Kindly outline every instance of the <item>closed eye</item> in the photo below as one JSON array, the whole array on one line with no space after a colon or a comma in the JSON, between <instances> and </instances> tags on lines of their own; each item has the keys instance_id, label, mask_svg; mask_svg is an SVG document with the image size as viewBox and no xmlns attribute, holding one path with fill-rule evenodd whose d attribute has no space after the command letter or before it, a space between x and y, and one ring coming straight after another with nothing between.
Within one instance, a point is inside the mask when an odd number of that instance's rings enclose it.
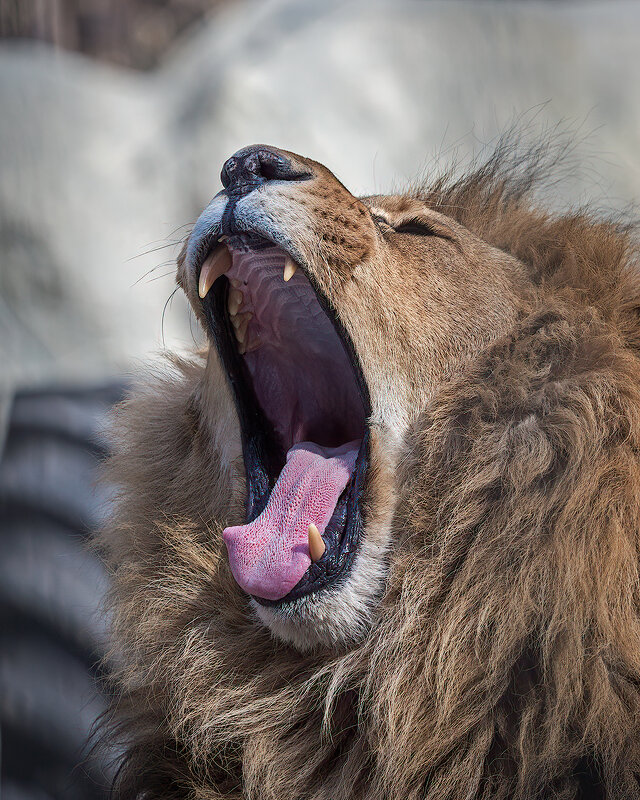
<instances>
[{"instance_id":1,"label":"closed eye","mask_svg":"<svg viewBox=\"0 0 640 800\"><path fill-rule=\"evenodd\" d=\"M376 209L371 209L371 217L380 230L383 236L390 234L406 234L416 236L424 236L437 237L451 242L461 251L461 246L453 232L445 225L437 221L432 221L419 217L410 218L396 225L391 222Z\"/></svg>"},{"instance_id":2,"label":"closed eye","mask_svg":"<svg viewBox=\"0 0 640 800\"><path fill-rule=\"evenodd\" d=\"M374 222L379 226L383 228L392 228L391 224L386 218L379 214L372 213L371 216Z\"/></svg>"},{"instance_id":3,"label":"closed eye","mask_svg":"<svg viewBox=\"0 0 640 800\"><path fill-rule=\"evenodd\" d=\"M433 222L428 221L423 218L411 218L394 227L394 233L407 234L415 236L427 236L436 237L450 242L462 253L462 248L460 243L457 238L448 227L438 222Z\"/></svg>"},{"instance_id":4,"label":"closed eye","mask_svg":"<svg viewBox=\"0 0 640 800\"><path fill-rule=\"evenodd\" d=\"M438 229L421 219L415 218L406 221L394 228L395 232L398 233L418 235L425 236L443 236L442 230Z\"/></svg>"}]
</instances>

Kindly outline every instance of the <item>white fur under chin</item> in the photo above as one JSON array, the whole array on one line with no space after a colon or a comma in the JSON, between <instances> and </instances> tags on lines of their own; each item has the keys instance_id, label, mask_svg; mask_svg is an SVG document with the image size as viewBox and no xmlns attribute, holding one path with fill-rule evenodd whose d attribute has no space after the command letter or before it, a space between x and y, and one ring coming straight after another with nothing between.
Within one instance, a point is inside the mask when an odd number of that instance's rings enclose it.
<instances>
[{"instance_id":1,"label":"white fur under chin","mask_svg":"<svg viewBox=\"0 0 640 800\"><path fill-rule=\"evenodd\" d=\"M385 525L387 536L377 530L375 535L368 534L363 539L345 582L336 588L329 588L304 597L277 608L264 606L252 600L253 609L259 621L270 629L274 636L304 652L321 647L331 648L356 643L364 638L372 624L376 607L381 597L387 570L385 557L389 541L387 520ZM376 540L384 540L384 545L379 544Z\"/></svg>"}]
</instances>

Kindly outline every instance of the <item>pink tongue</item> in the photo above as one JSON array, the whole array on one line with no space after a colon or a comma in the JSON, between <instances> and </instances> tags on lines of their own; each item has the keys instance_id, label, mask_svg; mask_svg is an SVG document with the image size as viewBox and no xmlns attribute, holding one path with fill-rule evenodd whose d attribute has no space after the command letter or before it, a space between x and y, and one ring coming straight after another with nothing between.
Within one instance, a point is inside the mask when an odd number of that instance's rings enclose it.
<instances>
[{"instance_id":1,"label":"pink tongue","mask_svg":"<svg viewBox=\"0 0 640 800\"><path fill-rule=\"evenodd\" d=\"M331 517L337 502L354 469L360 442L354 441L337 448L325 448L310 442L299 443L288 451L286 463L272 491L265 509L254 521L246 525L230 527L224 530L223 537L228 551L231 569L238 584L248 593L264 599L277 600L283 597L299 582L311 563L308 544L308 526L314 522L322 535Z\"/></svg>"}]
</instances>

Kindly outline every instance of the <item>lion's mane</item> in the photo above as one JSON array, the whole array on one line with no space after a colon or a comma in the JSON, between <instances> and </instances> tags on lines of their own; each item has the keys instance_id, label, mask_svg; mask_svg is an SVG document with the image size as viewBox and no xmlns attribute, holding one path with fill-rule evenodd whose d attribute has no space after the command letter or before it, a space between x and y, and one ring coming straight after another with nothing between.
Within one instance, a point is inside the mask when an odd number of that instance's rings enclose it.
<instances>
[{"instance_id":1,"label":"lion's mane","mask_svg":"<svg viewBox=\"0 0 640 800\"><path fill-rule=\"evenodd\" d=\"M230 480L217 446L204 432L197 388L202 364L175 362L172 372L136 392L119 413L119 446L109 472L121 488L118 515L100 538L113 572L115 731L127 747L117 782L122 796L214 798L452 800L606 797L616 800L640 797L640 608L639 604L640 290L632 232L625 224L597 219L587 211L555 216L538 210L531 199L539 164L512 163L501 153L460 180L440 179L420 194L484 239L519 258L530 271L533 301L512 332L445 384L411 429L402 463L389 578L378 621L362 643L343 652L301 654L278 642L249 616L246 600L234 584L219 550ZM218 473L219 521L201 520L198 499Z\"/></svg>"}]
</instances>

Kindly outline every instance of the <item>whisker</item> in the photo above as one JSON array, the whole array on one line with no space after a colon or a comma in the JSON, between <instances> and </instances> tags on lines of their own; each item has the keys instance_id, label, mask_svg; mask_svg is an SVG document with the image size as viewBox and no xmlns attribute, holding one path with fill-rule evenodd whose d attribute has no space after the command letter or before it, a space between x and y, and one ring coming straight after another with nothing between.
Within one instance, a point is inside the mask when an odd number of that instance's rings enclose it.
<instances>
[{"instance_id":1,"label":"whisker","mask_svg":"<svg viewBox=\"0 0 640 800\"><path fill-rule=\"evenodd\" d=\"M141 276L134 282L133 286L135 286L143 280L149 275L157 270L165 267L171 264L171 265L175 264L173 259L170 259L157 265L150 269Z\"/></svg>"},{"instance_id":2,"label":"whisker","mask_svg":"<svg viewBox=\"0 0 640 800\"><path fill-rule=\"evenodd\" d=\"M161 332L162 338L163 348L166 349L166 343L164 333L164 327L165 315L168 307L170 303L177 291L178 291L179 287L176 287L171 293L167 299L164 306L162 314L161 327Z\"/></svg>"},{"instance_id":3,"label":"whisker","mask_svg":"<svg viewBox=\"0 0 640 800\"><path fill-rule=\"evenodd\" d=\"M146 250L127 259L127 261L131 261L141 257L166 248L171 246L182 245L186 237L172 238L180 231L186 228L192 229L194 223L184 223L171 231L165 239L161 239L150 242L147 246L156 244L164 241L164 243Z\"/></svg>"},{"instance_id":4,"label":"whisker","mask_svg":"<svg viewBox=\"0 0 640 800\"><path fill-rule=\"evenodd\" d=\"M126 264L137 259L153 253L170 247L174 247L182 244L182 240L173 240L153 248L147 250L130 257L131 258L126 259Z\"/></svg>"},{"instance_id":5,"label":"whisker","mask_svg":"<svg viewBox=\"0 0 640 800\"><path fill-rule=\"evenodd\" d=\"M147 282L148 283L163 279L165 279L168 277L172 276L175 272L172 270L161 274L149 279Z\"/></svg>"}]
</instances>

